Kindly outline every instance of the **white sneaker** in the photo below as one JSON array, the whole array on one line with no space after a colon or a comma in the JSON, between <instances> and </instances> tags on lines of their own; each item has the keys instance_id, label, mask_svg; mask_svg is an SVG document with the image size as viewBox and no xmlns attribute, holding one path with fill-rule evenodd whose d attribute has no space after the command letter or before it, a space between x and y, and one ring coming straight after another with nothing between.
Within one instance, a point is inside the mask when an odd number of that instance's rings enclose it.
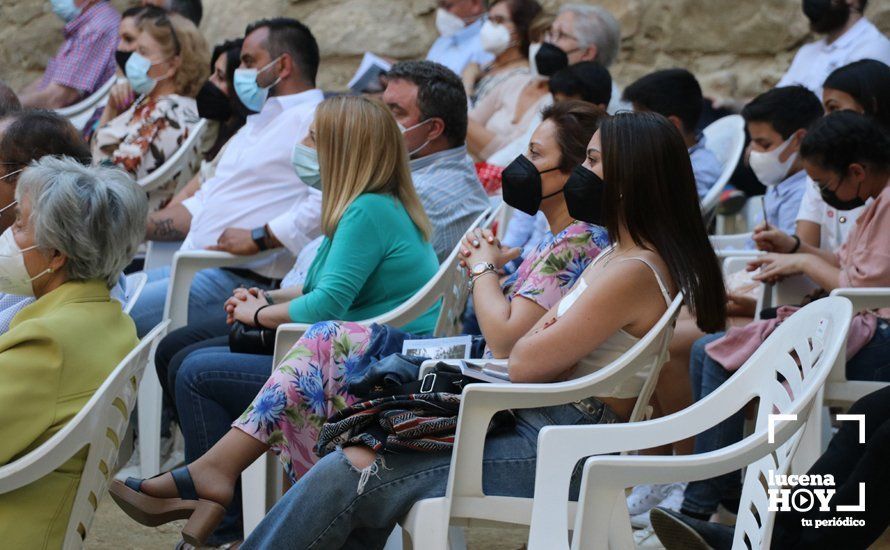
<instances>
[{"instance_id":1,"label":"white sneaker","mask_svg":"<svg viewBox=\"0 0 890 550\"><path fill-rule=\"evenodd\" d=\"M664 494L664 497L658 502L654 504L643 512L630 517L632 527L636 529L642 529L651 528L651 522L649 518L649 511L656 506L661 506L675 511L679 511L683 501L686 483L671 483L673 484L657 485L657 492Z\"/></svg>"},{"instance_id":2,"label":"white sneaker","mask_svg":"<svg viewBox=\"0 0 890 550\"><path fill-rule=\"evenodd\" d=\"M628 513L632 516L640 515L650 510L661 503L669 495L670 484L648 484L635 486L627 498Z\"/></svg>"}]
</instances>

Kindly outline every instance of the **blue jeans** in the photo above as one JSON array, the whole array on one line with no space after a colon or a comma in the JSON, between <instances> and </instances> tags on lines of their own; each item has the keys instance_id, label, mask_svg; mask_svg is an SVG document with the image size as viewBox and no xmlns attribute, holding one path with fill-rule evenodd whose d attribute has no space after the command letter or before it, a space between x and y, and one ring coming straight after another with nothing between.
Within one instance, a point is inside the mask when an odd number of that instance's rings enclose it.
<instances>
[{"instance_id":1,"label":"blue jeans","mask_svg":"<svg viewBox=\"0 0 890 550\"><path fill-rule=\"evenodd\" d=\"M191 321L217 316L224 320L225 316L223 307L225 302L232 294L232 290L240 286L267 288L251 278L240 276L223 269L207 269L197 273L190 287L188 316ZM131 313L136 325L138 336L143 337L162 321L167 292L170 281L170 267L163 267L147 271L148 281Z\"/></svg>"},{"instance_id":2,"label":"blue jeans","mask_svg":"<svg viewBox=\"0 0 890 550\"><path fill-rule=\"evenodd\" d=\"M714 478L689 483L685 491L682 507L684 511L702 515L709 515L715 512L720 502L733 511L737 508L741 493L742 480L740 470ZM696 341L692 347L690 365L690 375L694 402L699 401L714 391L732 375L705 353L705 345L722 337L724 332L705 336ZM740 441L743 437L745 417L742 409L722 422L695 437L694 452L698 454L713 451Z\"/></svg>"},{"instance_id":3,"label":"blue jeans","mask_svg":"<svg viewBox=\"0 0 890 550\"><path fill-rule=\"evenodd\" d=\"M244 544L242 549L286 547L295 548L382 548L396 523L418 500L441 497L445 494L451 458L450 453L386 453L376 474L369 477L361 493L357 492L361 475L339 449L324 457L278 502ZM597 421L570 404L552 407L518 411L515 429L488 436L486 441L483 465L483 489L486 494L529 498L533 496L538 432L546 425L588 424ZM577 494L578 479L574 479L573 493Z\"/></svg>"},{"instance_id":4,"label":"blue jeans","mask_svg":"<svg viewBox=\"0 0 890 550\"><path fill-rule=\"evenodd\" d=\"M185 442L186 463L191 463L206 452L231 429L231 423L243 413L270 376L273 364L272 356L240 354L231 353L228 347L211 347L199 349L188 355L182 363L176 377L175 401ZM225 518L207 543L217 545L241 539L241 493L238 485Z\"/></svg>"}]
</instances>

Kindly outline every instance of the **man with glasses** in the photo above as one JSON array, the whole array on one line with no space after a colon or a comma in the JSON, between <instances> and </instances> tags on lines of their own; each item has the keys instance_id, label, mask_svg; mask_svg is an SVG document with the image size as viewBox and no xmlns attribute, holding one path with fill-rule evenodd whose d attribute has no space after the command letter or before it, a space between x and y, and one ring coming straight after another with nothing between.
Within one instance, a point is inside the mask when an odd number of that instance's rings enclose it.
<instances>
[{"instance_id":1,"label":"man with glasses","mask_svg":"<svg viewBox=\"0 0 890 550\"><path fill-rule=\"evenodd\" d=\"M561 8L549 31L544 38L546 43L553 44L567 56L567 65L573 65L582 61L595 61L608 69L616 59L619 53L621 38L620 25L614 16L603 7L580 4L565 4ZM630 110L630 106L621 102L621 91L613 80L612 87L612 97L607 111L613 114L619 110Z\"/></svg>"},{"instance_id":2,"label":"man with glasses","mask_svg":"<svg viewBox=\"0 0 890 550\"><path fill-rule=\"evenodd\" d=\"M440 36L434 43L428 53L427 59L443 65L460 75L468 64L472 62L484 66L493 61L493 56L483 50L479 36L489 0L437 0L436 26Z\"/></svg>"}]
</instances>

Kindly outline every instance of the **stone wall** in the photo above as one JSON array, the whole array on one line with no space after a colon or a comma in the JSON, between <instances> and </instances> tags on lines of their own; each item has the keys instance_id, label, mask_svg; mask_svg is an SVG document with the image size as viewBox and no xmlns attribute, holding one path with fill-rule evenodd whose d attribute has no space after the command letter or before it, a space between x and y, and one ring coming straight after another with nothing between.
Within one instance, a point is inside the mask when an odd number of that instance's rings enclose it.
<instances>
[{"instance_id":1,"label":"stone wall","mask_svg":"<svg viewBox=\"0 0 890 550\"><path fill-rule=\"evenodd\" d=\"M622 26L622 52L612 71L618 83L625 84L653 69L680 66L690 68L700 79L711 96L744 98L755 94L775 83L789 64L795 50L808 39L807 23L800 10L800 0L601 0L618 18ZM242 34L247 22L266 16L285 15L300 18L312 28L320 43L323 59L319 84L330 90L344 87L365 50L403 59L422 57L435 37L433 18L435 0L204 0L205 16L202 27L211 43ZM37 77L61 40L61 24L49 10L48 0L0 0L0 77L17 89ZM890 33L890 1L872 1L867 15L886 33ZM543 0L550 9L569 0ZM133 3L126 0L113 0L119 8Z\"/></svg>"}]
</instances>

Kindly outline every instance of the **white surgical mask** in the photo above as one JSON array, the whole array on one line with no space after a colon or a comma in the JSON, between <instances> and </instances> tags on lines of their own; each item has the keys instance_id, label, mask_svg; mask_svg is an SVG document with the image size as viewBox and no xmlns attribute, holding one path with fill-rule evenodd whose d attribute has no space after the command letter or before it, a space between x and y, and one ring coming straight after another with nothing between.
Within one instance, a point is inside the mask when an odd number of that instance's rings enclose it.
<instances>
[{"instance_id":1,"label":"white surgical mask","mask_svg":"<svg viewBox=\"0 0 890 550\"><path fill-rule=\"evenodd\" d=\"M510 33L505 25L495 23L490 20L486 20L481 29L480 34L480 40L483 49L495 56L499 55L508 49L512 43Z\"/></svg>"},{"instance_id":2,"label":"white surgical mask","mask_svg":"<svg viewBox=\"0 0 890 550\"><path fill-rule=\"evenodd\" d=\"M787 150L795 136L793 135L778 147L770 151L765 152L751 151L749 157L749 165L759 181L766 186L771 187L775 186L782 182L787 176L791 166L797 158L798 152L791 153L784 162L779 160L780 155Z\"/></svg>"},{"instance_id":3,"label":"white surgical mask","mask_svg":"<svg viewBox=\"0 0 890 550\"><path fill-rule=\"evenodd\" d=\"M536 78L540 74L537 67L535 59L538 52L541 48L543 43L541 42L537 42L535 43L531 43L529 47L529 62L531 75Z\"/></svg>"},{"instance_id":4,"label":"white surgical mask","mask_svg":"<svg viewBox=\"0 0 890 550\"><path fill-rule=\"evenodd\" d=\"M464 20L441 7L437 9L435 22L437 30L442 37L449 37L454 35L461 31L466 25Z\"/></svg>"},{"instance_id":5,"label":"white surgical mask","mask_svg":"<svg viewBox=\"0 0 890 550\"><path fill-rule=\"evenodd\" d=\"M407 128L402 125L403 124L397 122L398 127L403 136L408 132L430 121L432 119L427 119ZM423 144L412 151L409 151L409 158L414 158L414 156L422 150L429 144L430 140L428 138Z\"/></svg>"},{"instance_id":6,"label":"white surgical mask","mask_svg":"<svg viewBox=\"0 0 890 550\"><path fill-rule=\"evenodd\" d=\"M31 282L52 271L49 267L34 277L30 276L25 265L23 253L38 247L32 246L25 249L20 249L13 236L12 228L10 226L0 237L0 292L18 296L34 296L34 291Z\"/></svg>"}]
</instances>

